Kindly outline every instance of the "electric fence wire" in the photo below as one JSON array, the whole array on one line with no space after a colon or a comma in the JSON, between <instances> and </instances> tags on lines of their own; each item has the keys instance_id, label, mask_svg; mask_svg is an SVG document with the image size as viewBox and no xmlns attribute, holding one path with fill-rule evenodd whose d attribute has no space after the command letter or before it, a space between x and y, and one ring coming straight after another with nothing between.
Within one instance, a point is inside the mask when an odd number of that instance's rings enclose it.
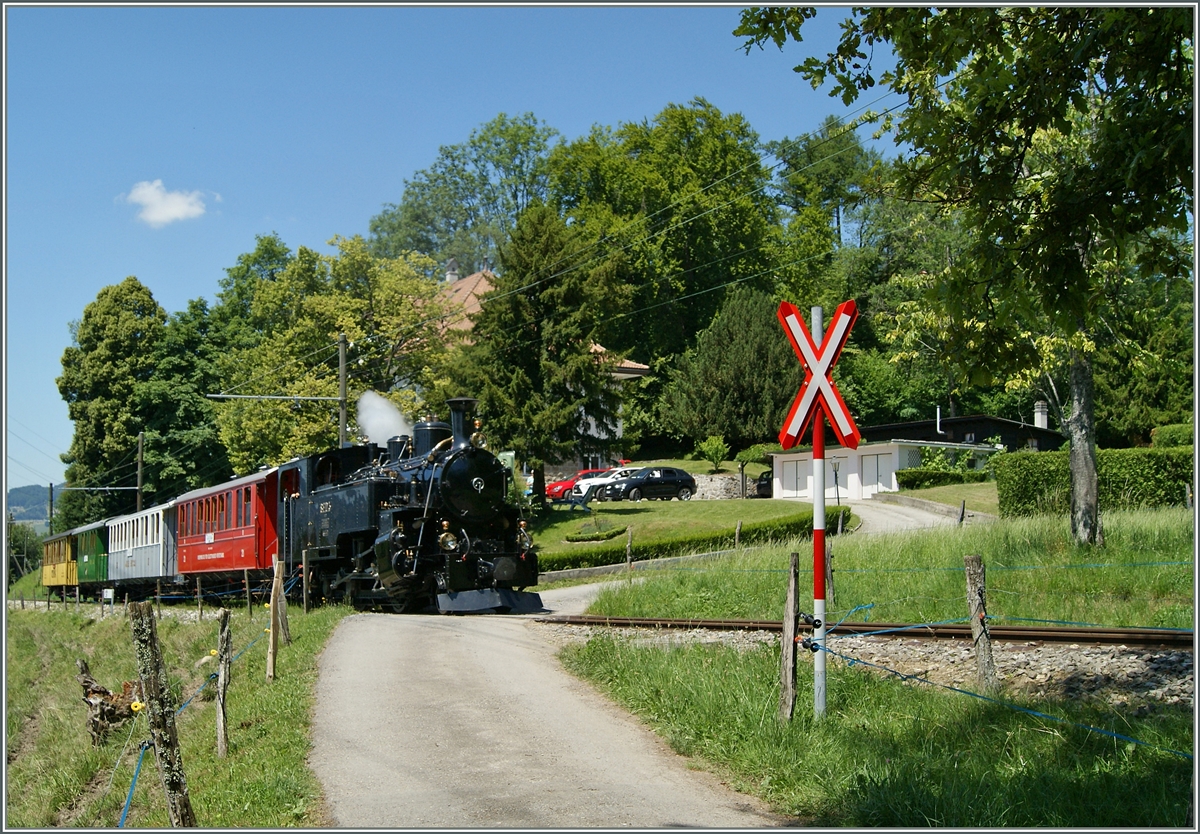
<instances>
[{"instance_id":1,"label":"electric fence wire","mask_svg":"<svg viewBox=\"0 0 1200 834\"><path fill-rule=\"evenodd\" d=\"M909 675L888 667L835 651L815 641L806 638L806 648L823 652L846 661L848 666L860 665L880 670L896 676L905 681L913 681L941 688L1001 706L1022 713L1111 737L1115 739L1193 760L1193 754L1144 741L1106 729L1069 720L1007 702L968 690L940 683L918 675Z\"/></svg>"}]
</instances>

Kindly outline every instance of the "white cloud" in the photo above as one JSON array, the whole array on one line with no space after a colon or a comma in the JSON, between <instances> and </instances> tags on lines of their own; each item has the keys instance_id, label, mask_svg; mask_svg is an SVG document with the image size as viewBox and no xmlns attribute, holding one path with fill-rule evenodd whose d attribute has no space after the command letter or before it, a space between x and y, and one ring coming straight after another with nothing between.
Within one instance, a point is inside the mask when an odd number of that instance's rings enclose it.
<instances>
[{"instance_id":1,"label":"white cloud","mask_svg":"<svg viewBox=\"0 0 1200 834\"><path fill-rule=\"evenodd\" d=\"M136 183L125 198L127 202L141 205L142 209L138 214L138 218L154 228L159 228L173 222L200 216L205 213L205 206L200 192L166 191L160 178L152 182L144 181Z\"/></svg>"}]
</instances>

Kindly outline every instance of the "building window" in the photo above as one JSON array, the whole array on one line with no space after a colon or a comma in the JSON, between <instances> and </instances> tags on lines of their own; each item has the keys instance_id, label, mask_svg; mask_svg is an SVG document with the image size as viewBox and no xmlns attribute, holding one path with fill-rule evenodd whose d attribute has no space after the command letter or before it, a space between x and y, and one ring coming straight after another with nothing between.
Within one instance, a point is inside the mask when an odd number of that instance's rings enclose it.
<instances>
[{"instance_id":1,"label":"building window","mask_svg":"<svg viewBox=\"0 0 1200 834\"><path fill-rule=\"evenodd\" d=\"M969 443L975 443L975 436L974 432L967 432L965 435L964 442Z\"/></svg>"}]
</instances>

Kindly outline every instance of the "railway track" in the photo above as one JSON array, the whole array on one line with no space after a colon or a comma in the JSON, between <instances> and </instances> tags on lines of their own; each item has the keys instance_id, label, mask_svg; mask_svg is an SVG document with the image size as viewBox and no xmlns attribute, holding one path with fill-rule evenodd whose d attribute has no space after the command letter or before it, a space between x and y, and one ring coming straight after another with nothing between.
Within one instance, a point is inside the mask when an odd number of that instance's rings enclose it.
<instances>
[{"instance_id":1,"label":"railway track","mask_svg":"<svg viewBox=\"0 0 1200 834\"><path fill-rule=\"evenodd\" d=\"M989 625L988 630L992 639L998 641L1109 645L1115 644L1136 647L1168 647L1180 649L1193 649L1195 632L1189 630L1063 626L1059 627L1033 626ZM781 621L676 619L611 617L591 615L564 615L535 618L540 622L574 625L627 628L702 629L782 632ZM835 633L930 639L972 639L970 624L922 625L886 623L844 622L836 626ZM811 632L811 626L801 622L797 634Z\"/></svg>"}]
</instances>

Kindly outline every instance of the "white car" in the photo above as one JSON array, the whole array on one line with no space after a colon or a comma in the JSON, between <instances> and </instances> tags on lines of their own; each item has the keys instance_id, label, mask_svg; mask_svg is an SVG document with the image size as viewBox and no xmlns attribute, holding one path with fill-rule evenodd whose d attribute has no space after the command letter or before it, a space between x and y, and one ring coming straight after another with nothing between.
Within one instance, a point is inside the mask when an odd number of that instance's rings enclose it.
<instances>
[{"instance_id":1,"label":"white car","mask_svg":"<svg viewBox=\"0 0 1200 834\"><path fill-rule=\"evenodd\" d=\"M623 466L610 469L600 474L579 479L575 484L571 493L573 498L582 498L588 488L594 486L598 488L593 492L593 498L600 498L601 487L621 478L625 477L645 467L639 466Z\"/></svg>"}]
</instances>

